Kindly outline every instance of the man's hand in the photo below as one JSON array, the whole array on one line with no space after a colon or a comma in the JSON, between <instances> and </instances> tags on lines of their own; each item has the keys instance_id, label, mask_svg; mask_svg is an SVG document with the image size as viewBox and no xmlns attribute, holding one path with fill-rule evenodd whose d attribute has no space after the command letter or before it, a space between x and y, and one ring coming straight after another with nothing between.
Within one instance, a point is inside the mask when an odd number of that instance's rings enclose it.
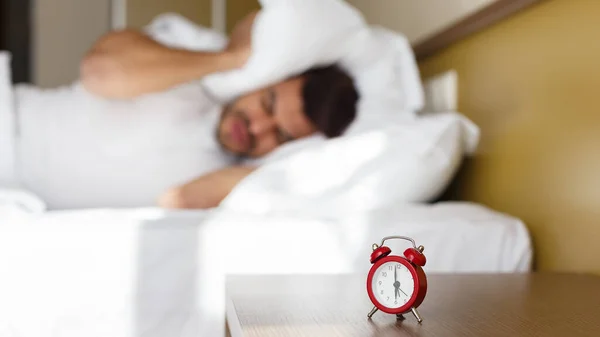
<instances>
[{"instance_id":1,"label":"man's hand","mask_svg":"<svg viewBox=\"0 0 600 337\"><path fill-rule=\"evenodd\" d=\"M252 28L259 11L253 11L237 23L230 36L229 43L226 49L226 51L237 58L238 66L241 67L246 63L251 54L251 50Z\"/></svg>"},{"instance_id":2,"label":"man's hand","mask_svg":"<svg viewBox=\"0 0 600 337\"><path fill-rule=\"evenodd\" d=\"M81 79L83 86L91 92L107 98L129 98L146 93L165 89L182 80L176 73L171 76L166 72L170 69L166 60L176 63L186 59L185 54L180 54L161 45L137 31L125 30L110 33L100 39L84 59L81 65Z\"/></svg>"},{"instance_id":3,"label":"man's hand","mask_svg":"<svg viewBox=\"0 0 600 337\"><path fill-rule=\"evenodd\" d=\"M172 209L205 209L217 207L227 196L237 184L256 169L252 167L242 166L234 166L208 174L180 187L175 188L169 191L160 198L159 203L160 207Z\"/></svg>"},{"instance_id":4,"label":"man's hand","mask_svg":"<svg viewBox=\"0 0 600 337\"><path fill-rule=\"evenodd\" d=\"M191 51L171 48L164 46L142 33L132 30L117 31L110 33L99 39L84 59L81 65L81 80L84 87L92 93L109 98L131 98L144 94L162 91L181 84L199 79L212 73L227 71L242 67L247 61L251 53L251 37L252 27L258 12L253 12L240 21L234 29L230 38L230 42L225 51L216 53Z\"/></svg>"}]
</instances>

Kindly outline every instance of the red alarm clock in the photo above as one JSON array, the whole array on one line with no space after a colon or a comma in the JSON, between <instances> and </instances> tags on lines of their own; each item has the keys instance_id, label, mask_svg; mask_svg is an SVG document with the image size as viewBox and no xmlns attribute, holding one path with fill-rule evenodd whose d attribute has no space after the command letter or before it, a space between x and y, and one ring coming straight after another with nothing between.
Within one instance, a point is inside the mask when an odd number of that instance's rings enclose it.
<instances>
[{"instance_id":1,"label":"red alarm clock","mask_svg":"<svg viewBox=\"0 0 600 337\"><path fill-rule=\"evenodd\" d=\"M426 263L426 258L423 254L424 246L417 247L413 239L402 236L390 236L383 239L380 245L374 244L370 260L373 265L369 272L367 280L367 289L370 299L375 306L368 315L369 319L379 310L389 314L394 314L400 319L404 319L404 314L411 312L420 324L423 320L417 310L424 300L427 290L427 278L422 268ZM413 247L405 250L403 256L391 255L391 249L383 245L389 239L398 239L410 241Z\"/></svg>"}]
</instances>

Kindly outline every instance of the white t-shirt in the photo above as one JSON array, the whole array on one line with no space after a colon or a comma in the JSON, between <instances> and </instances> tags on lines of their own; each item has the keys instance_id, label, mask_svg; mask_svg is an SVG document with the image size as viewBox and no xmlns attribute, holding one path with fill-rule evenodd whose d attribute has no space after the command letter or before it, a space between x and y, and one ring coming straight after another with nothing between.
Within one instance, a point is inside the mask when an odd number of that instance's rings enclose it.
<instances>
[{"instance_id":1,"label":"white t-shirt","mask_svg":"<svg viewBox=\"0 0 600 337\"><path fill-rule=\"evenodd\" d=\"M50 209L113 207L137 207L154 206L159 196L168 189L190 181L206 173L231 165L235 158L224 152L216 141L215 134L221 107L208 97L199 83L184 85L163 93L148 95L132 100L105 100L89 94L79 84L51 90L44 90L29 86L15 87L17 119L16 171L19 185L35 193L45 201Z\"/></svg>"}]
</instances>

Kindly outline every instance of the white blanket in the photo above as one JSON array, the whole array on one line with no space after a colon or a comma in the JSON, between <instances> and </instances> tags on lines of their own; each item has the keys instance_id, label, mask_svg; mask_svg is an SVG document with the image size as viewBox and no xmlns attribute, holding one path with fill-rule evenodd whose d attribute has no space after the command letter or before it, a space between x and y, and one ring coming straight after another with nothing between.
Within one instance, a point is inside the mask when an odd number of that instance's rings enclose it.
<instances>
[{"instance_id":1,"label":"white blanket","mask_svg":"<svg viewBox=\"0 0 600 337\"><path fill-rule=\"evenodd\" d=\"M424 270L428 273L451 272L524 272L529 270L532 251L529 237L523 224L518 220L475 205L446 203L434 206L406 205L365 213L333 217L286 214L263 216L220 210L205 212L167 212L155 209L115 210L94 210L71 212L32 213L10 222L0 220L0 336L55 337L107 336L116 337L149 336L222 336L224 324L225 278L227 274L259 274L360 273L366 276L372 244L389 235L408 235L424 246L428 262ZM404 243L391 241L390 246L395 253L401 253Z\"/></svg>"},{"instance_id":2,"label":"white blanket","mask_svg":"<svg viewBox=\"0 0 600 337\"><path fill-rule=\"evenodd\" d=\"M215 131L222 110L204 91L200 83L189 83L167 91L130 100L110 100L98 98L85 91L79 83L52 89L45 89L23 84L12 87L8 53L0 52L0 187L16 187L29 189L43 199L49 209L101 207L142 207L155 205L157 198L169 189L192 180L206 173L226 167L234 163L234 157L221 150L215 136Z\"/></svg>"}]
</instances>

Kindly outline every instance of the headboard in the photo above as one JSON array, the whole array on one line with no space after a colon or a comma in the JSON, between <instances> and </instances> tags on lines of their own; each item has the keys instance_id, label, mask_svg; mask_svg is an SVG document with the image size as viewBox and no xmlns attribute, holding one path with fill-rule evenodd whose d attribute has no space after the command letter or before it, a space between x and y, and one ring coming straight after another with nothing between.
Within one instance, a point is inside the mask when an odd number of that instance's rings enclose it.
<instances>
[{"instance_id":1,"label":"headboard","mask_svg":"<svg viewBox=\"0 0 600 337\"><path fill-rule=\"evenodd\" d=\"M423 79L453 69L458 73L459 89L458 109L481 127L482 141L478 154L466 161L448 193L448 199L473 201L520 218L526 223L532 235L536 252L536 269L546 271L600 272L600 138L600 45L598 41L600 1L574 0L499 0L415 46Z\"/></svg>"}]
</instances>

